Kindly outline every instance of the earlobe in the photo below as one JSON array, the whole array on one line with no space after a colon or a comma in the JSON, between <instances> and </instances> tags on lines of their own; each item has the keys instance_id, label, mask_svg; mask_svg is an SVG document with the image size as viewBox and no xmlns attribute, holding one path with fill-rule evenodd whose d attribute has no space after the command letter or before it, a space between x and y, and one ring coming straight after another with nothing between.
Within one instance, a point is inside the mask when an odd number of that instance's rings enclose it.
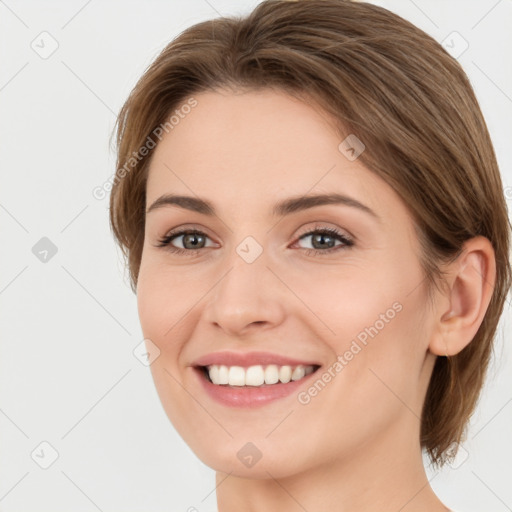
<instances>
[{"instance_id":1,"label":"earlobe","mask_svg":"<svg viewBox=\"0 0 512 512\"><path fill-rule=\"evenodd\" d=\"M447 291L445 296L439 296L438 318L436 322L435 329L429 345L429 350L436 355L445 356L455 355L465 348L472 340L476 334L483 320L492 296L496 274L495 254L491 243L486 237L478 236L465 242L463 250L455 262L451 263L446 271Z\"/></svg>"}]
</instances>

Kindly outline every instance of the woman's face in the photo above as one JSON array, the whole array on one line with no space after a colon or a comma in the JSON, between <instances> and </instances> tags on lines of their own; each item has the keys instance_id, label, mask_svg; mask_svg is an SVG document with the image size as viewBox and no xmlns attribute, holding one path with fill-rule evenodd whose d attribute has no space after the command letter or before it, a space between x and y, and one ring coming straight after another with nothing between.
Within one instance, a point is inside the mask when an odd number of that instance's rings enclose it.
<instances>
[{"instance_id":1,"label":"woman's face","mask_svg":"<svg viewBox=\"0 0 512 512\"><path fill-rule=\"evenodd\" d=\"M419 449L419 416L435 357L428 352L431 318L412 219L398 195L386 183L364 167L356 157L362 146L351 138L344 146L322 112L279 91L244 92L208 92L195 95L197 104L186 112L155 148L147 183L147 211L164 194L191 198L178 204L162 201L146 213L144 245L137 290L139 318L152 358L151 370L163 407L178 432L202 461L218 471L256 478L282 477L341 460L349 462L371 452L376 458L405 444ZM338 193L341 202L312 201L306 198ZM203 366L210 366L214 381L231 384L215 384L208 380ZM165 246L158 246L168 234L175 235Z\"/></svg>"}]
</instances>

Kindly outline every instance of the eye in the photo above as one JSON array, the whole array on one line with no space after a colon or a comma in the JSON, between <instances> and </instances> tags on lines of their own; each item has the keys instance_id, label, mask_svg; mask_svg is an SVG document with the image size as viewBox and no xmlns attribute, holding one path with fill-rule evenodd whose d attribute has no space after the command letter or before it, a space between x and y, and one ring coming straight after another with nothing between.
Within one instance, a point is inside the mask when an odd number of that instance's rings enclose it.
<instances>
[{"instance_id":1,"label":"eye","mask_svg":"<svg viewBox=\"0 0 512 512\"><path fill-rule=\"evenodd\" d=\"M345 249L354 245L353 240L344 234L334 228L316 227L314 229L300 236L299 241L311 237L311 242L313 246L313 249L306 249L304 254L308 255L323 254ZM334 241L339 240L341 244L336 245Z\"/></svg>"},{"instance_id":2,"label":"eye","mask_svg":"<svg viewBox=\"0 0 512 512\"><path fill-rule=\"evenodd\" d=\"M313 245L313 249L305 249L305 255L316 255L328 253L348 248L354 245L354 241L346 235L333 228L321 227L323 228L317 227L303 234L299 237L298 241L311 237L311 241ZM172 253L190 256L197 255L200 250L207 247L205 242L210 238L204 232L194 229L186 229L169 233L159 240L157 247L164 247ZM183 248L177 247L171 242L182 237L181 243ZM335 244L337 239L341 244Z\"/></svg>"},{"instance_id":3,"label":"eye","mask_svg":"<svg viewBox=\"0 0 512 512\"><path fill-rule=\"evenodd\" d=\"M188 229L179 231L172 232L160 239L157 247L164 247L171 252L178 254L195 255L198 251L204 247L203 244L208 237L204 232L193 229ZM173 245L170 243L179 238L182 238L182 244L185 248L180 248Z\"/></svg>"}]
</instances>

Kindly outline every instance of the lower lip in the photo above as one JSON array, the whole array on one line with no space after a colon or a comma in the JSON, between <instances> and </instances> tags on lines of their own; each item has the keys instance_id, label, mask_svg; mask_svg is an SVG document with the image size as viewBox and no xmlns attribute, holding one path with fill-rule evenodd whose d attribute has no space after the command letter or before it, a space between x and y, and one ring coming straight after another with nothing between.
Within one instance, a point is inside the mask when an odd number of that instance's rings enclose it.
<instances>
[{"instance_id":1,"label":"lower lip","mask_svg":"<svg viewBox=\"0 0 512 512\"><path fill-rule=\"evenodd\" d=\"M206 392L214 400L226 406L252 408L259 407L274 401L288 396L299 390L311 377L317 373L316 371L296 381L291 381L287 383L283 383L268 385L264 385L260 387L243 386L215 385L209 381L201 369L197 368L193 368Z\"/></svg>"}]
</instances>

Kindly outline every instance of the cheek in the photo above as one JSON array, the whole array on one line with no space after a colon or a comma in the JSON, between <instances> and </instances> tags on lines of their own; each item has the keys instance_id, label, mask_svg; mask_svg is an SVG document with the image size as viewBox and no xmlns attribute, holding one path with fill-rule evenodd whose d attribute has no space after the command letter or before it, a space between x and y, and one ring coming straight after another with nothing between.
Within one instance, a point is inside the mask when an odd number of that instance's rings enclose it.
<instances>
[{"instance_id":1,"label":"cheek","mask_svg":"<svg viewBox=\"0 0 512 512\"><path fill-rule=\"evenodd\" d=\"M140 267L137 289L137 304L140 323L144 338L149 339L157 347L160 353L150 366L153 380L158 394L165 411L172 424L181 430L188 424L189 420L184 412L189 405L190 398L183 389L182 384L184 375L179 363L183 347L190 334L187 330L190 324L189 317L185 315L195 301L188 300L182 295L187 293L187 289L175 285L176 280L169 278L157 265L151 266L146 263Z\"/></svg>"},{"instance_id":2,"label":"cheek","mask_svg":"<svg viewBox=\"0 0 512 512\"><path fill-rule=\"evenodd\" d=\"M308 424L308 431L319 431L319 438L324 437L333 440L329 448L344 452L357 449L370 439L376 439L393 424L402 418L407 424L415 426L421 414L422 399L420 374L424 355L419 339L417 310L408 302L389 308L388 301L365 302L365 308L360 311L353 304L347 311L358 315L338 321L336 340L331 342L334 362L320 373L317 380L298 397L302 413L301 421ZM387 323L379 317L387 312Z\"/></svg>"},{"instance_id":3,"label":"cheek","mask_svg":"<svg viewBox=\"0 0 512 512\"><path fill-rule=\"evenodd\" d=\"M190 279L180 268L170 269L161 254L154 254L150 249L149 253L144 252L139 272L137 290L137 300L139 316L143 330L146 329L158 334L159 339L163 337L172 326L176 325L191 305L194 295L194 288L191 284Z\"/></svg>"},{"instance_id":4,"label":"cheek","mask_svg":"<svg viewBox=\"0 0 512 512\"><path fill-rule=\"evenodd\" d=\"M179 340L184 336L183 330L187 323L183 321L192 300L187 300L187 292L190 296L190 291L186 292L188 287L180 286L176 279L172 279L157 265L150 265L146 263L141 265L137 288L137 304L139 319L143 335L157 345L166 364L170 364L174 366L176 357L180 350Z\"/></svg>"},{"instance_id":5,"label":"cheek","mask_svg":"<svg viewBox=\"0 0 512 512\"><path fill-rule=\"evenodd\" d=\"M422 274L419 264L412 255L407 259L395 259L393 255L363 269L354 266L348 274L336 279L325 280L321 286L313 288L314 292L308 295L308 304L318 315L327 327L323 340L331 348L332 364L339 362L330 372L336 375L334 386L328 385L333 390L332 403L345 403L350 408L358 409L360 404L378 403L390 408L401 402L393 395L393 391L406 400L417 403L421 371L428 344L428 334L424 320L427 303Z\"/></svg>"},{"instance_id":6,"label":"cheek","mask_svg":"<svg viewBox=\"0 0 512 512\"><path fill-rule=\"evenodd\" d=\"M166 330L169 328L168 319L165 314L166 304L168 304L168 297L165 296L157 278L152 276L150 272L144 272L140 271L139 276L137 290L137 305L139 318L144 337L150 339L156 343L164 336Z\"/></svg>"}]
</instances>

